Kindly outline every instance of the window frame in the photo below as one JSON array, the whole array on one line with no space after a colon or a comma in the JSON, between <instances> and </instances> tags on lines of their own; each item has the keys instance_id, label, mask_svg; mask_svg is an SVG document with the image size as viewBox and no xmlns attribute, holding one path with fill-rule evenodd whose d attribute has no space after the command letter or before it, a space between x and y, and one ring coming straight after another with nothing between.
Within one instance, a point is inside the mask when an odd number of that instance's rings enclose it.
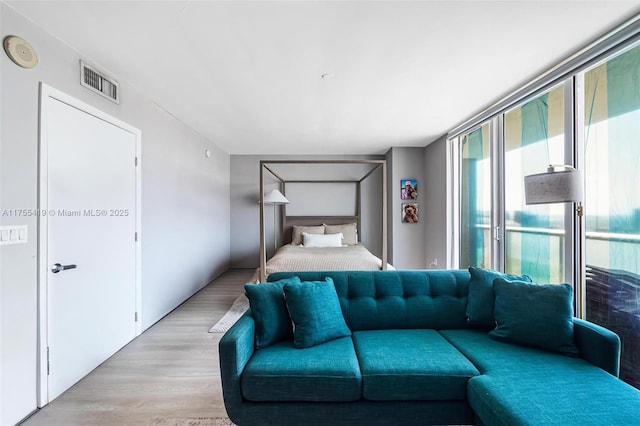
<instances>
[{"instance_id":1,"label":"window frame","mask_svg":"<svg viewBox=\"0 0 640 426\"><path fill-rule=\"evenodd\" d=\"M635 47L640 45L640 15L590 45L522 88L454 129L447 136L447 182L451 189L448 193L447 206L447 268L460 269L461 184L460 180L461 136L470 133L486 123L490 123L491 171L492 186L491 197L492 219L492 239L491 268L500 271L505 271L506 249L504 242L505 230L504 180L505 176L505 114L548 91L563 84L565 100L564 105L565 163L584 171L585 165L584 75L589 71ZM580 233L580 217L576 203L565 203L565 229L564 278L566 282L573 283L576 299L574 305L576 316L585 318L586 295L585 262L586 233L584 229Z\"/></svg>"}]
</instances>

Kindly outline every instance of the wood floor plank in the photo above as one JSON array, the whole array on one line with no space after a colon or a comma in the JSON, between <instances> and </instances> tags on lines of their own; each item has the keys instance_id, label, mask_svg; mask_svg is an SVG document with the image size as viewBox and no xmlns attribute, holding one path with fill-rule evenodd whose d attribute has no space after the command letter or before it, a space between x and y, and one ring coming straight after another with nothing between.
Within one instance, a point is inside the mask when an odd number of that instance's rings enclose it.
<instances>
[{"instance_id":1,"label":"wood floor plank","mask_svg":"<svg viewBox=\"0 0 640 426\"><path fill-rule=\"evenodd\" d=\"M23 425L27 426L122 425L149 425L156 418L199 417L226 417L222 396L218 352L218 342L224 333L208 333L209 328L225 314L238 296L244 292L243 285L254 275L254 270L229 270L121 350L55 400L26 420Z\"/></svg>"}]
</instances>

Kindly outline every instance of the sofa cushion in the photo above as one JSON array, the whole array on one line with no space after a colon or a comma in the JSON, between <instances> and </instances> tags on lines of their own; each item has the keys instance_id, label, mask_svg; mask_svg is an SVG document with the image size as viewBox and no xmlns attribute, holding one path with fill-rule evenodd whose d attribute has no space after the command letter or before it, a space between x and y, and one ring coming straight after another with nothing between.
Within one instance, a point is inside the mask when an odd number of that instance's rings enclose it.
<instances>
[{"instance_id":1,"label":"sofa cushion","mask_svg":"<svg viewBox=\"0 0 640 426\"><path fill-rule=\"evenodd\" d=\"M351 338L346 337L304 349L295 348L292 341L280 342L255 352L247 364L242 374L242 393L245 398L252 401L355 401L361 398L362 380L358 361Z\"/></svg>"},{"instance_id":2,"label":"sofa cushion","mask_svg":"<svg viewBox=\"0 0 640 426\"><path fill-rule=\"evenodd\" d=\"M435 330L374 330L354 332L353 339L362 374L364 398L377 401L402 400L466 400L467 379L479 374L478 370L454 347L449 343Z\"/></svg>"},{"instance_id":3,"label":"sofa cushion","mask_svg":"<svg viewBox=\"0 0 640 426\"><path fill-rule=\"evenodd\" d=\"M305 348L323 343L336 338L350 336L351 332L345 322L333 282L330 277L322 281L309 281L293 283L287 283L284 287L285 300L291 319L294 324L294 345L298 348Z\"/></svg>"},{"instance_id":4,"label":"sofa cushion","mask_svg":"<svg viewBox=\"0 0 640 426\"><path fill-rule=\"evenodd\" d=\"M580 425L633 424L631 418L640 416L640 392L610 374L581 358L569 357L549 351L491 340L487 333L479 330L447 330L440 333L478 367L482 375L469 380L468 389L469 403L484 424L507 425L571 424Z\"/></svg>"},{"instance_id":5,"label":"sofa cushion","mask_svg":"<svg viewBox=\"0 0 640 426\"><path fill-rule=\"evenodd\" d=\"M269 281L298 275L302 281L323 280L328 277L333 279L345 320L350 330L409 329L452 329L469 327L465 316L469 279L469 272L465 270L447 270L413 271L346 271L312 272L280 272L269 275Z\"/></svg>"},{"instance_id":6,"label":"sofa cushion","mask_svg":"<svg viewBox=\"0 0 640 426\"><path fill-rule=\"evenodd\" d=\"M493 284L495 295L495 315L497 327L489 333L490 337L499 340L541 348L565 354L571 356L577 356L578 352L573 340L573 291L571 286L567 284L548 284L542 285L516 281L510 282L502 278L497 278Z\"/></svg>"},{"instance_id":7,"label":"sofa cushion","mask_svg":"<svg viewBox=\"0 0 640 426\"><path fill-rule=\"evenodd\" d=\"M494 312L494 300L493 281L497 278L503 278L509 281L524 281L531 282L531 279L526 275L511 275L492 270L473 267L469 267L470 278L469 285L468 302L466 310L466 315L470 324L474 326L489 328L495 327Z\"/></svg>"},{"instance_id":8,"label":"sofa cushion","mask_svg":"<svg viewBox=\"0 0 640 426\"><path fill-rule=\"evenodd\" d=\"M256 326L256 334L255 343L257 348L262 348L270 345L274 343L291 337L293 333L292 325L285 302L283 291L284 285L288 283L300 283L298 276L268 283L252 284L245 284L245 291L249 301L251 310Z\"/></svg>"},{"instance_id":9,"label":"sofa cushion","mask_svg":"<svg viewBox=\"0 0 640 426\"><path fill-rule=\"evenodd\" d=\"M555 365L561 364L561 368L576 363L588 363L580 358L562 356L561 354L536 348L518 345L491 339L485 330L444 330L439 333L476 366L481 374L500 374L516 376L526 370L537 374L546 372Z\"/></svg>"},{"instance_id":10,"label":"sofa cushion","mask_svg":"<svg viewBox=\"0 0 640 426\"><path fill-rule=\"evenodd\" d=\"M545 374L520 374L516 376L487 374L469 380L469 404L485 425L589 425L595 426L606 425L626 425L637 424L640 417L640 391L598 368L586 362L575 364L568 370L555 365Z\"/></svg>"}]
</instances>

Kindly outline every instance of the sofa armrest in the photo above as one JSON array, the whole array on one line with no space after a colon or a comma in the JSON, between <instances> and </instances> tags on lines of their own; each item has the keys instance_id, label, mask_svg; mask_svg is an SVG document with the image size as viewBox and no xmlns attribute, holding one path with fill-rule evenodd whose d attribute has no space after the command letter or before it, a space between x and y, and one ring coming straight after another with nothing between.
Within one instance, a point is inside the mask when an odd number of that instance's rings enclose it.
<instances>
[{"instance_id":1,"label":"sofa armrest","mask_svg":"<svg viewBox=\"0 0 640 426\"><path fill-rule=\"evenodd\" d=\"M582 358L615 376L618 377L620 365L621 343L618 335L610 330L585 320L574 318L574 339Z\"/></svg>"},{"instance_id":2,"label":"sofa armrest","mask_svg":"<svg viewBox=\"0 0 640 426\"><path fill-rule=\"evenodd\" d=\"M219 357L223 395L226 409L229 416L232 420L236 416L236 412L240 410L243 399L241 388L241 375L248 361L254 353L255 331L255 322L249 309L224 335L219 342Z\"/></svg>"}]
</instances>

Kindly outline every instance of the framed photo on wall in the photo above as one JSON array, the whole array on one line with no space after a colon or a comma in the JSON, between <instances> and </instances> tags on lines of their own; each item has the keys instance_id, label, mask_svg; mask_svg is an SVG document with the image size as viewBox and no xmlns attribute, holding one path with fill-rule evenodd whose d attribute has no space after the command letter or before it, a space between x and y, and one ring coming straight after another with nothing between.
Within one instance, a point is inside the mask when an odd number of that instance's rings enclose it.
<instances>
[{"instance_id":1,"label":"framed photo on wall","mask_svg":"<svg viewBox=\"0 0 640 426\"><path fill-rule=\"evenodd\" d=\"M417 179L401 179L401 200L416 200L418 197L418 183Z\"/></svg>"},{"instance_id":2,"label":"framed photo on wall","mask_svg":"<svg viewBox=\"0 0 640 426\"><path fill-rule=\"evenodd\" d=\"M418 223L419 219L419 208L418 203L402 203L402 223Z\"/></svg>"}]
</instances>

